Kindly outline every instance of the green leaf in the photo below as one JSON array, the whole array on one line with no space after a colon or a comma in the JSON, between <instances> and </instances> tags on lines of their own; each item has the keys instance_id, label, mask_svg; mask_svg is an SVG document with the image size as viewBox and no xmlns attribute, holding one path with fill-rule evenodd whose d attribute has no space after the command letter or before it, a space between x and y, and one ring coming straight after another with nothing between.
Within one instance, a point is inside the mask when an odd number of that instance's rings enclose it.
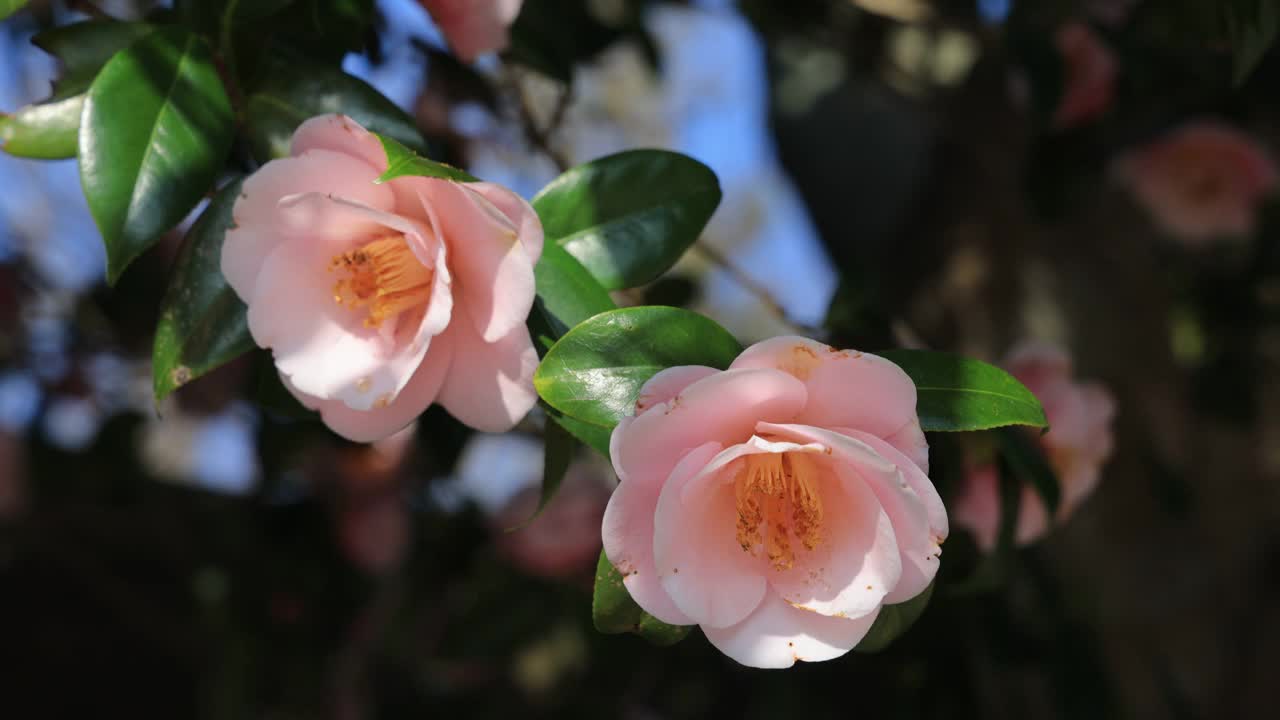
<instances>
[{"instance_id":1,"label":"green leaf","mask_svg":"<svg viewBox=\"0 0 1280 720\"><path fill-rule=\"evenodd\" d=\"M869 631L854 649L859 652L874 653L884 650L894 641L908 630L922 615L930 600L934 590L936 580L928 585L922 592L913 598L901 603L883 606Z\"/></svg>"},{"instance_id":2,"label":"green leaf","mask_svg":"<svg viewBox=\"0 0 1280 720\"><path fill-rule=\"evenodd\" d=\"M154 31L109 60L88 89L79 136L80 175L89 208L104 238L108 261L108 280L114 284L128 264L183 218L212 185L220 171L233 137L232 110L204 40L177 28Z\"/></svg>"},{"instance_id":3,"label":"green leaf","mask_svg":"<svg viewBox=\"0 0 1280 720\"><path fill-rule=\"evenodd\" d=\"M544 407L549 417L579 441L603 455L606 459L610 457L609 447L611 435L611 429L601 426L592 424L566 416L553 408Z\"/></svg>"},{"instance_id":4,"label":"green leaf","mask_svg":"<svg viewBox=\"0 0 1280 720\"><path fill-rule=\"evenodd\" d=\"M86 92L101 69L114 55L156 29L152 24L93 20L54 28L40 33L32 38L32 43L59 60L62 70L60 77L55 82L51 100L67 99Z\"/></svg>"},{"instance_id":5,"label":"green leaf","mask_svg":"<svg viewBox=\"0 0 1280 720\"><path fill-rule=\"evenodd\" d=\"M582 266L555 243L546 243L539 261L535 268L535 280L537 292L535 303L527 323L538 352L541 356L574 325L599 313L616 307L609 295ZM608 458L609 452L610 429L571 418L544 404L549 417L580 441Z\"/></svg>"},{"instance_id":6,"label":"green leaf","mask_svg":"<svg viewBox=\"0 0 1280 720\"><path fill-rule=\"evenodd\" d=\"M345 114L370 131L415 147L425 147L425 142L411 117L367 83L338 69L293 56L280 56L268 62L261 81L252 88L247 97L247 131L254 156L262 161L289 155L291 135L301 123L314 116L330 113Z\"/></svg>"},{"instance_id":7,"label":"green leaf","mask_svg":"<svg viewBox=\"0 0 1280 720\"><path fill-rule=\"evenodd\" d=\"M77 151L78 135L84 98L81 94L63 100L40 104L29 105L19 109L10 115L0 116L0 149L11 155L37 159L62 159L74 157Z\"/></svg>"},{"instance_id":8,"label":"green leaf","mask_svg":"<svg viewBox=\"0 0 1280 720\"><path fill-rule=\"evenodd\" d=\"M553 243L545 243L542 254L535 268L535 280L537 295L534 309L530 317L530 327L537 346L543 352L575 325L599 313L617 308L606 290L571 256L564 249Z\"/></svg>"},{"instance_id":9,"label":"green leaf","mask_svg":"<svg viewBox=\"0 0 1280 720\"><path fill-rule=\"evenodd\" d=\"M102 66L116 53L155 29L151 24L91 21L64 26L41 33L33 38L32 42L60 60L62 71L49 100L20 108L10 115L0 117L0 149L11 155L37 159L61 159L75 157L85 93Z\"/></svg>"},{"instance_id":10,"label":"green leaf","mask_svg":"<svg viewBox=\"0 0 1280 720\"><path fill-rule=\"evenodd\" d=\"M161 304L152 354L154 392L157 402L179 387L236 358L255 347L247 326L247 308L227 283L220 269L222 244L226 232L233 227L232 209L239 195L242 182L237 179L220 190L188 233L176 260L167 290Z\"/></svg>"},{"instance_id":11,"label":"green leaf","mask_svg":"<svg viewBox=\"0 0 1280 720\"><path fill-rule=\"evenodd\" d=\"M609 430L622 418L633 414L635 400L643 383L663 368L682 365L703 365L726 368L741 351L741 346L728 331L704 316L678 308L653 306L618 309L599 314L574 327L549 350L535 373L534 382L540 396L551 406L568 416Z\"/></svg>"},{"instance_id":12,"label":"green leaf","mask_svg":"<svg viewBox=\"0 0 1280 720\"><path fill-rule=\"evenodd\" d=\"M1044 429L1048 424L1039 400L1008 372L987 363L946 353L917 350L891 350L879 354L900 366L916 384L918 393L917 410L922 428L927 431L974 431L1012 425L1025 425Z\"/></svg>"},{"instance_id":13,"label":"green leaf","mask_svg":"<svg viewBox=\"0 0 1280 720\"><path fill-rule=\"evenodd\" d=\"M543 189L532 201L543 223L547 241L561 244L608 290L634 287L652 282L673 265L697 239L722 199L717 177L707 166L683 154L660 150L634 150L609 156L570 169Z\"/></svg>"},{"instance_id":14,"label":"green leaf","mask_svg":"<svg viewBox=\"0 0 1280 720\"><path fill-rule=\"evenodd\" d=\"M562 483L570 465L577 447L575 439L566 429L556 422L548 421L544 428L544 450L543 477L539 502L533 514L520 524L507 530L512 531L526 527L540 516L556 493Z\"/></svg>"},{"instance_id":15,"label":"green leaf","mask_svg":"<svg viewBox=\"0 0 1280 720\"><path fill-rule=\"evenodd\" d=\"M594 587L592 610L593 622L597 630L606 634L634 633L659 646L673 645L688 635L692 626L679 626L663 623L642 610L634 601L626 589L621 575L612 565L602 550L598 562Z\"/></svg>"},{"instance_id":16,"label":"green leaf","mask_svg":"<svg viewBox=\"0 0 1280 720\"><path fill-rule=\"evenodd\" d=\"M0 21L15 13L27 4L29 0L0 0Z\"/></svg>"},{"instance_id":17,"label":"green leaf","mask_svg":"<svg viewBox=\"0 0 1280 720\"><path fill-rule=\"evenodd\" d=\"M388 163L388 169L374 182L383 183L399 177L410 176L420 176L436 178L459 182L475 182L479 180L462 169L424 158L391 137L379 135Z\"/></svg>"},{"instance_id":18,"label":"green leaf","mask_svg":"<svg viewBox=\"0 0 1280 720\"><path fill-rule=\"evenodd\" d=\"M1004 460L1015 475L1034 490L1045 505L1049 517L1055 517L1060 501L1060 483L1044 452L1037 445L1034 438L1021 428L1002 428L996 431L999 440L1000 450Z\"/></svg>"}]
</instances>

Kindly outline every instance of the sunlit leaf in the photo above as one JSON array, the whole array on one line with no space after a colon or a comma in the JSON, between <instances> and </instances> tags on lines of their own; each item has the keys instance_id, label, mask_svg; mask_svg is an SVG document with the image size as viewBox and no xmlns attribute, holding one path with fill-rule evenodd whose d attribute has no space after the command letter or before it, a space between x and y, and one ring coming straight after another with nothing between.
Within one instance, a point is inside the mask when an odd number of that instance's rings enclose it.
<instances>
[{"instance_id":1,"label":"sunlit leaf","mask_svg":"<svg viewBox=\"0 0 1280 720\"><path fill-rule=\"evenodd\" d=\"M663 368L682 365L703 365L725 369L741 351L741 345L725 329L706 317L684 309L654 306L625 308L599 314L574 327L549 350L535 374L535 386L546 403L568 416L604 428L611 428L622 418L633 414L635 400L643 383Z\"/></svg>"},{"instance_id":2,"label":"sunlit leaf","mask_svg":"<svg viewBox=\"0 0 1280 720\"><path fill-rule=\"evenodd\" d=\"M639 286L654 281L680 258L686 249L696 241L720 202L721 192L717 178L709 168L686 155L662 150L635 150L608 156L570 169L543 189L531 202L541 217L548 242L559 243L572 255L608 290Z\"/></svg>"},{"instance_id":3,"label":"sunlit leaf","mask_svg":"<svg viewBox=\"0 0 1280 720\"><path fill-rule=\"evenodd\" d=\"M161 235L181 220L209 189L220 172L233 136L233 112L205 41L177 27L151 32L107 62L88 89L79 136L80 177L88 205L106 244L109 281L114 283L131 261L157 241Z\"/></svg>"},{"instance_id":4,"label":"sunlit leaf","mask_svg":"<svg viewBox=\"0 0 1280 720\"><path fill-rule=\"evenodd\" d=\"M1048 426L1041 403L1031 392L1011 375L998 367L976 360L946 353L918 350L890 350L879 354L897 364L908 374L916 385L918 394L917 409L922 428L927 431L973 431L1013 425L1023 425L1040 428Z\"/></svg>"}]
</instances>

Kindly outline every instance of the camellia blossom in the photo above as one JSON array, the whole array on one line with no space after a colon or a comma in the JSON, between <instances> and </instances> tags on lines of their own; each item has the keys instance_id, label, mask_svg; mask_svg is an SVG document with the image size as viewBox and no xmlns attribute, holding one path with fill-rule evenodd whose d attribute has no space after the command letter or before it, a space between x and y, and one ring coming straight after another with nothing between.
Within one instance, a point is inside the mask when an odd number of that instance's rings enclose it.
<instances>
[{"instance_id":1,"label":"camellia blossom","mask_svg":"<svg viewBox=\"0 0 1280 720\"><path fill-rule=\"evenodd\" d=\"M419 0L442 31L455 54L465 62L470 62L480 55L505 49L509 43L508 30L519 14L523 0Z\"/></svg>"},{"instance_id":2,"label":"camellia blossom","mask_svg":"<svg viewBox=\"0 0 1280 720\"><path fill-rule=\"evenodd\" d=\"M748 347L725 372L702 366L675 367L659 372L642 387L634 416L622 420L611 436L611 457L620 482L606 509L602 534L606 556L624 577L624 585L641 608L666 623L700 626L711 643L740 664L765 668L790 667L796 660L819 661L842 656L865 636L883 605L907 601L926 589L937 571L941 544L948 534L946 510L927 475L928 448L916 414L916 387L894 363L874 355L838 350L805 338L779 337Z\"/></svg>"},{"instance_id":3,"label":"camellia blossom","mask_svg":"<svg viewBox=\"0 0 1280 720\"><path fill-rule=\"evenodd\" d=\"M1083 124L1097 118L1107 111L1113 101L1117 71L1117 63L1113 54L1084 22L1069 22L1057 31L1055 41L1063 60L1065 73L1064 89L1054 116L1054 125L1061 130Z\"/></svg>"},{"instance_id":4,"label":"camellia blossom","mask_svg":"<svg viewBox=\"0 0 1280 720\"><path fill-rule=\"evenodd\" d=\"M490 432L509 430L537 401L531 378L538 361L525 321L534 300L534 265L541 253L544 233L531 206L509 190L489 183L459 183L427 177L399 177L378 185L374 181L388 166L379 140L346 116L326 115L303 122L292 139L292 157L270 161L246 180L233 210L235 227L225 235L220 266L229 284L248 306L248 326L257 345L270 349L283 382L305 407L318 410L327 426L355 441L373 441L400 430L436 401L464 424Z\"/></svg>"},{"instance_id":5,"label":"camellia blossom","mask_svg":"<svg viewBox=\"0 0 1280 720\"><path fill-rule=\"evenodd\" d=\"M1277 168L1262 147L1250 137L1230 127L1215 122L1203 121L1186 125L1122 157L1117 163L1117 174L1161 226L1172 235L1195 244L1220 236L1247 235L1254 231L1257 204L1276 186Z\"/></svg>"},{"instance_id":6,"label":"camellia blossom","mask_svg":"<svg viewBox=\"0 0 1280 720\"><path fill-rule=\"evenodd\" d=\"M1112 424L1115 408L1111 394L1098 383L1080 383L1073 380L1071 358L1059 348L1037 343L1024 343L1011 352L1004 366L1042 402L1051 430L1040 438L1040 443L1059 479L1062 488L1055 522L1064 522L1095 489L1099 481L1101 468L1113 451ZM998 472L993 464L981 463L969 469L962 491L953 508L956 524L972 531L980 548L990 550L995 546L1000 523L1000 509ZM1046 508L1033 489L1023 486L1014 540L1021 545L1031 542L1046 534L1051 524Z\"/></svg>"}]
</instances>

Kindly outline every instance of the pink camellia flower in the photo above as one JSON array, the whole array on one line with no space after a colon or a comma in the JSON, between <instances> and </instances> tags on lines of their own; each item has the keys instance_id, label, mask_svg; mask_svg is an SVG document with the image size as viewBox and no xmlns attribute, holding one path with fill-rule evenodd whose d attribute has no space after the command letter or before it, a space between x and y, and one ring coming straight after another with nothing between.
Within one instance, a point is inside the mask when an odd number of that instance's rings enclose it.
<instances>
[{"instance_id":1,"label":"pink camellia flower","mask_svg":"<svg viewBox=\"0 0 1280 720\"><path fill-rule=\"evenodd\" d=\"M602 532L605 551L638 605L665 623L700 625L710 642L734 660L753 667L776 668L839 657L855 646L870 628L882 605L907 601L925 589L936 573L941 544L948 532L946 510L926 473L928 450L916 413L916 388L901 368L878 356L836 349L800 337L778 337L748 347L725 372L695 365L661 370L642 387L634 416L624 419L611 434L611 457L620 482L607 507Z\"/></svg>"},{"instance_id":2,"label":"pink camellia flower","mask_svg":"<svg viewBox=\"0 0 1280 720\"><path fill-rule=\"evenodd\" d=\"M1024 343L1012 351L1004 366L1042 402L1051 430L1040 438L1040 443L1060 481L1061 493L1056 522L1064 522L1093 491L1098 483L1102 466L1113 450L1111 426L1115 408L1111 394L1098 383L1081 383L1073 381L1071 359L1061 349L1037 343ZM981 463L969 469L962 491L953 508L955 523L972 531L980 548L990 551L995 545L1000 522L998 474L993 464ZM1020 544L1029 543L1045 534L1051 525L1046 508L1039 497L1030 487L1023 487L1014 539Z\"/></svg>"},{"instance_id":3,"label":"pink camellia flower","mask_svg":"<svg viewBox=\"0 0 1280 720\"><path fill-rule=\"evenodd\" d=\"M1104 114L1110 106L1114 95L1117 65L1114 55L1084 22L1069 22L1057 31L1055 41L1065 66L1064 89L1054 116L1054 125L1059 129L1065 129L1086 123Z\"/></svg>"},{"instance_id":4,"label":"pink camellia flower","mask_svg":"<svg viewBox=\"0 0 1280 720\"><path fill-rule=\"evenodd\" d=\"M442 31L453 50L464 62L471 62L479 55L505 49L509 41L508 30L519 14L523 0L419 0Z\"/></svg>"},{"instance_id":5,"label":"pink camellia flower","mask_svg":"<svg viewBox=\"0 0 1280 720\"><path fill-rule=\"evenodd\" d=\"M319 411L328 427L351 440L370 441L392 434L437 401L463 423L483 431L507 431L536 401L531 378L538 359L524 322L534 299L533 267L541 252L544 233L530 205L508 190L488 183L458 183L426 177L400 177L379 185L373 182L388 166L380 141L349 118L332 114L305 121L292 138L292 157L271 161L247 179L233 210L235 225L225 236L220 266L231 287L248 306L248 326L257 345L271 349L281 378L303 405Z\"/></svg>"},{"instance_id":6,"label":"pink camellia flower","mask_svg":"<svg viewBox=\"0 0 1280 720\"><path fill-rule=\"evenodd\" d=\"M1256 206L1275 186L1277 175L1276 167L1265 151L1250 137L1230 127L1215 122L1203 121L1186 125L1122 157L1117 164L1117 175L1167 232L1194 244L1219 236L1251 234L1254 228Z\"/></svg>"}]
</instances>

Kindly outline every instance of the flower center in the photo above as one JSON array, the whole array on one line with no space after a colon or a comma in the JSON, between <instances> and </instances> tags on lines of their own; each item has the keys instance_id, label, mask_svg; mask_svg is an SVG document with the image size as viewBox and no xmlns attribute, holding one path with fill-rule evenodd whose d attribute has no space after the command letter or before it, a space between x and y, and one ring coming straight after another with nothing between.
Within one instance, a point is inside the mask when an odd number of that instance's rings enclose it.
<instances>
[{"instance_id":1,"label":"flower center","mask_svg":"<svg viewBox=\"0 0 1280 720\"><path fill-rule=\"evenodd\" d=\"M755 556L763 549L773 567L780 571L790 569L796 559L791 537L797 539L807 550L812 550L822 541L823 503L816 482L818 472L810 460L802 455L789 453L763 453L746 456L734 482L738 516L736 537L743 551Z\"/></svg>"},{"instance_id":2,"label":"flower center","mask_svg":"<svg viewBox=\"0 0 1280 720\"><path fill-rule=\"evenodd\" d=\"M334 256L329 263L329 272L338 272L342 275L333 288L333 302L356 310L367 309L367 316L364 321L365 327L378 328L383 321L409 309L421 306L429 300L433 271L422 264L413 253L403 235L395 234L376 239L356 249Z\"/></svg>"}]
</instances>

